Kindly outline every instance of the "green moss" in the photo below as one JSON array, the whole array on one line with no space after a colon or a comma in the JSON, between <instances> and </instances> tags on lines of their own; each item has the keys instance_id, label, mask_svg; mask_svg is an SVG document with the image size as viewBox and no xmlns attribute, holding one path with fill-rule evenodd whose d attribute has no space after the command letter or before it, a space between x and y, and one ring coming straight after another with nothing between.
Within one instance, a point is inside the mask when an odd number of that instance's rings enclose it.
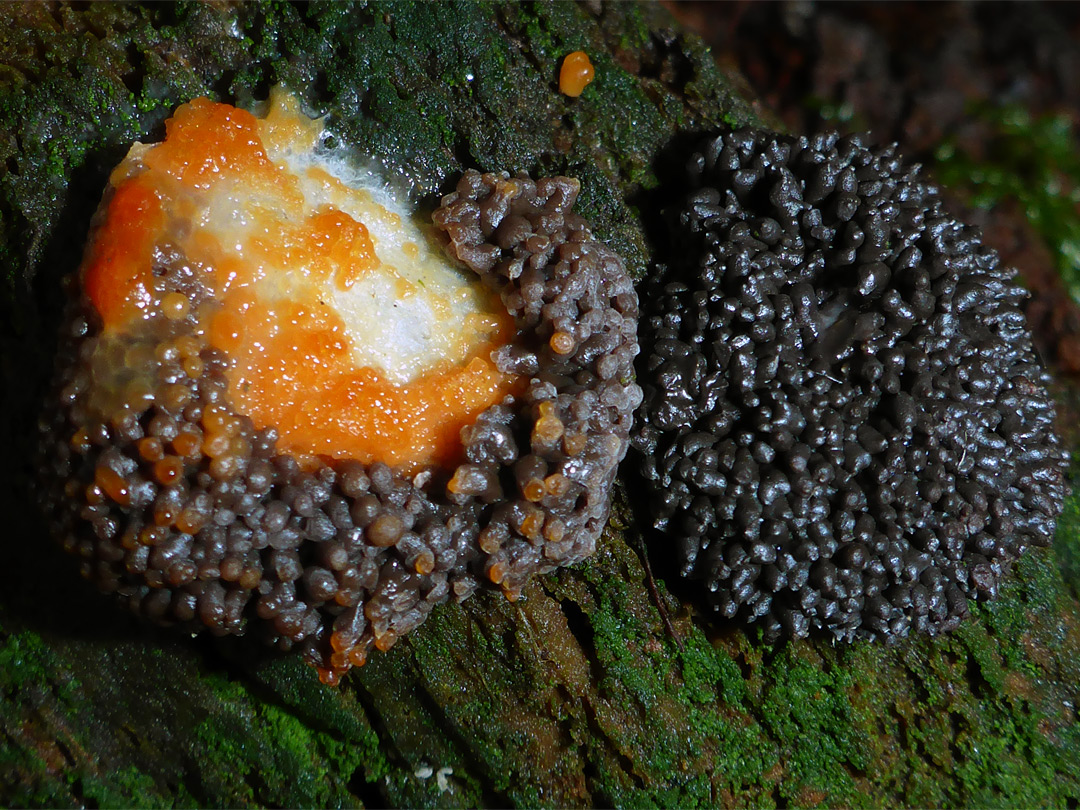
<instances>
[{"instance_id":1,"label":"green moss","mask_svg":"<svg viewBox=\"0 0 1080 810\"><path fill-rule=\"evenodd\" d=\"M695 636L685 641L680 652L681 671L686 687L684 697L691 702L706 703L718 696L728 703L735 704L744 704L749 697L745 681L735 661L729 655L720 655L701 638Z\"/></svg>"},{"instance_id":2,"label":"green moss","mask_svg":"<svg viewBox=\"0 0 1080 810\"><path fill-rule=\"evenodd\" d=\"M63 778L58 778L59 765L71 749L81 749L82 741L61 726L53 736L26 736L22 731L44 704L54 702L65 712L77 712L86 708L82 684L69 672L61 653L35 633L28 630L6 635L0 630L4 637L0 649L0 690L8 709L0 719L0 774L6 772L9 784L21 786L11 799L13 804L31 806L58 806L88 800L100 807L168 806L172 801L163 801L159 787L152 777L129 765L104 773L85 768L68 770Z\"/></svg>"},{"instance_id":3,"label":"green moss","mask_svg":"<svg viewBox=\"0 0 1080 810\"><path fill-rule=\"evenodd\" d=\"M955 742L960 758L955 771L957 783L951 792L955 801L972 806L987 807L1015 807L1019 796L1027 806L1066 807L1070 791L1075 798L1075 766L1070 767L1044 739L1032 717L1020 712L1008 717L998 716L985 725L960 730ZM1072 770L1072 791L1063 788L1062 774Z\"/></svg>"},{"instance_id":4,"label":"green moss","mask_svg":"<svg viewBox=\"0 0 1080 810\"><path fill-rule=\"evenodd\" d=\"M201 781L201 794L218 797L214 803L241 806L276 804L299 807L348 805L356 803L348 784L358 771L373 779L385 769L385 761L371 743L373 734L356 734L356 716L351 716L346 728L333 728L318 721L319 713L306 704L302 715L275 701L255 700L247 686L209 674L204 680L221 704L194 728L193 737L198 743L188 752ZM315 680L309 671L305 677Z\"/></svg>"},{"instance_id":5,"label":"green moss","mask_svg":"<svg viewBox=\"0 0 1080 810\"><path fill-rule=\"evenodd\" d=\"M74 796L103 807L186 805L201 804L319 806L356 804L348 785L357 773L375 779L387 772L375 733L322 687L307 667L300 673L308 685L281 686L281 695L303 701L305 720L278 703L255 700L250 687L204 672L196 694L180 695L169 689L163 695L127 693L123 683L106 682L89 686L71 675L70 650L55 641L46 644L36 633L24 631L5 638L0 650L0 691L6 703L0 719L0 738L14 734L0 749L0 772L14 773L27 790L14 794L34 806L68 804L73 799L51 800L69 789ZM181 760L171 761L165 771L148 772L133 764L107 766L120 752L111 731L123 718L158 717L168 734L194 741ZM69 729L64 721L40 741L20 740L19 729L36 716L42 703L58 704L60 716L78 719ZM130 677L136 679L144 667L161 674L166 687L175 661L152 647L129 657ZM63 757L74 758L67 773L66 787L51 774ZM88 657L81 655L89 671L101 671L100 652ZM195 797L179 779L185 774L194 786ZM307 693L312 685L319 690L316 698Z\"/></svg>"},{"instance_id":6,"label":"green moss","mask_svg":"<svg viewBox=\"0 0 1080 810\"><path fill-rule=\"evenodd\" d=\"M829 804L865 805L868 800L856 792L852 771L865 772L871 765L867 758L867 743L854 722L854 712L846 693L852 684L853 675L847 668L824 662L810 662L801 654L800 645L787 645L772 666L762 701L763 722L781 746L781 758L785 772L778 787L779 795L796 804L804 804L807 795L819 791L824 793Z\"/></svg>"},{"instance_id":7,"label":"green moss","mask_svg":"<svg viewBox=\"0 0 1080 810\"><path fill-rule=\"evenodd\" d=\"M59 807L73 805L76 801L65 780L51 772L46 762L34 751L23 745L6 732L0 739L0 785L10 786L9 790L5 791L5 804L14 807Z\"/></svg>"},{"instance_id":8,"label":"green moss","mask_svg":"<svg viewBox=\"0 0 1080 810\"><path fill-rule=\"evenodd\" d=\"M652 32L645 16L644 9L639 6L632 6L626 10L618 40L618 48L624 51L635 52L643 52L649 47L652 36Z\"/></svg>"},{"instance_id":9,"label":"green moss","mask_svg":"<svg viewBox=\"0 0 1080 810\"><path fill-rule=\"evenodd\" d=\"M1065 580L1071 589L1074 597L1080 595L1080 489L1075 488L1066 500L1063 512L1058 522L1058 528L1055 536L1054 547L1057 557L1060 562Z\"/></svg>"},{"instance_id":10,"label":"green moss","mask_svg":"<svg viewBox=\"0 0 1080 810\"><path fill-rule=\"evenodd\" d=\"M78 794L94 806L105 808L123 808L132 807L155 808L166 808L193 802L192 798L183 794L167 798L161 794L159 787L151 776L141 772L132 766L112 772L105 776L86 774L79 780Z\"/></svg>"},{"instance_id":11,"label":"green moss","mask_svg":"<svg viewBox=\"0 0 1080 810\"><path fill-rule=\"evenodd\" d=\"M1063 279L1075 299L1080 303L1080 217L1077 212L1080 201L1080 159L1073 122L1066 113L1033 117L1023 107L982 107L972 112L993 127L986 155L976 156L966 153L953 141L945 142L936 150L934 172L946 185L970 191L970 203L977 207L990 208L1005 199L1017 200L1027 218L1053 252Z\"/></svg>"},{"instance_id":12,"label":"green moss","mask_svg":"<svg viewBox=\"0 0 1080 810\"><path fill-rule=\"evenodd\" d=\"M389 798L394 805L422 807L482 804L485 790L503 798L513 776L509 760L528 743L513 726L506 728L492 723L503 701L515 692L515 670L511 667L489 667L478 673L459 665L461 649L475 650L476 657L507 662L508 656L495 639L479 632L461 606L448 606L432 615L422 628L385 655L374 657L354 679L365 703L385 706L382 748L389 744L403 755L395 762L386 786ZM446 767L454 772L445 791L440 791L435 775L417 776L431 770L432 774ZM464 741L476 760L470 763L462 762L459 741ZM417 703L417 681L432 702L421 705ZM504 797L500 803L512 803ZM433 715L432 706L440 707Z\"/></svg>"},{"instance_id":13,"label":"green moss","mask_svg":"<svg viewBox=\"0 0 1080 810\"><path fill-rule=\"evenodd\" d=\"M595 96L580 114L580 128L599 132L606 154L615 160L615 171L628 185L636 186L653 182L649 177L653 157L662 145L672 135L672 128L681 122L666 119L662 111L642 97L637 78L618 67L612 60L598 58L596 79L587 90ZM617 115L610 114L615 110L619 111Z\"/></svg>"},{"instance_id":14,"label":"green moss","mask_svg":"<svg viewBox=\"0 0 1080 810\"><path fill-rule=\"evenodd\" d=\"M27 690L46 681L52 681L55 672L62 668L60 660L50 645L44 642L38 634L28 630L19 631L8 635L4 622L0 628L0 691L25 698ZM51 685L60 700L69 703L74 700L80 685L77 679L69 674Z\"/></svg>"},{"instance_id":15,"label":"green moss","mask_svg":"<svg viewBox=\"0 0 1080 810\"><path fill-rule=\"evenodd\" d=\"M745 692L737 666L723 651L714 649L697 629L681 640L682 650L671 640L657 646L658 615L652 611L642 614L638 591L627 584L641 581L638 559L624 546L602 548L599 560L586 568L595 600L589 611L600 689L609 711L596 713L605 738L632 763L632 771L652 786L647 792L628 779L623 769L600 770L595 783L601 795L617 806L660 806L707 807L715 805L717 791L727 790L738 796L758 795L753 785L775 762L775 751L746 713ZM618 722L622 715L651 717L645 728ZM710 779L694 777L704 761L712 763L704 768Z\"/></svg>"},{"instance_id":16,"label":"green moss","mask_svg":"<svg viewBox=\"0 0 1080 810\"><path fill-rule=\"evenodd\" d=\"M681 697L695 702L694 727L709 729L708 737L724 739L724 754L715 767L737 775L738 795L749 801L878 807L883 790L895 789L907 806L1000 804L1012 800L1059 807L1080 790L1076 775L1077 730L1074 716L1061 716L1061 701L1075 701L1076 642L1060 651L1060 664L1045 659L1049 642L1066 632L1060 616L1076 615L1076 606L1062 603L1062 584L1051 555L1037 554L1021 562L1017 578L979 620L970 621L954 636L932 641L916 639L891 647L867 644L836 648L802 643L751 649L748 679L732 673L731 649L702 647L696 634L684 640ZM1062 686L1024 698L1014 693L1026 684L1047 683L1047 679ZM744 711L750 716L744 729L718 720L718 710L727 716ZM628 628L624 621L610 639L610 651L623 649ZM651 753L642 758L670 768L671 760ZM692 804L695 798L676 792L675 804ZM941 781L941 772L958 774L955 782ZM711 698L707 684L712 680L719 687ZM618 611L603 620L619 623ZM995 759L1004 764L997 772L991 768ZM631 682L639 682L645 673L638 671ZM1032 627L1032 615L1045 617ZM1054 796L1046 786L1056 784Z\"/></svg>"},{"instance_id":17,"label":"green moss","mask_svg":"<svg viewBox=\"0 0 1080 810\"><path fill-rule=\"evenodd\" d=\"M967 655L966 681L971 691L954 705L957 715L952 762L958 780L949 788L953 801L981 806L1008 806L1024 796L1024 803L1039 806L1063 806L1080 795L1080 769L1078 763L1080 736L1073 713L1062 715L1062 701L1069 706L1076 696L1077 639L1072 631L1078 618L1075 602L1070 602L1053 555L1033 550L1016 565L1016 577L1005 584L1000 600L975 609L976 619L964 624L955 637Z\"/></svg>"},{"instance_id":18,"label":"green moss","mask_svg":"<svg viewBox=\"0 0 1080 810\"><path fill-rule=\"evenodd\" d=\"M1059 520L1054 547L1062 566L1063 573L1074 597L1080 595L1080 491L1076 491L1066 500L1063 514Z\"/></svg>"}]
</instances>

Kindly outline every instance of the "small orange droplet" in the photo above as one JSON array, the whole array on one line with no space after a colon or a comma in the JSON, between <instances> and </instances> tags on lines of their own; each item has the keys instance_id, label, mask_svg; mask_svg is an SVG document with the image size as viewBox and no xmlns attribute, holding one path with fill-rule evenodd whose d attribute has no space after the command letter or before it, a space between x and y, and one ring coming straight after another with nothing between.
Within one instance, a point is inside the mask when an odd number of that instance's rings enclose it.
<instances>
[{"instance_id":1,"label":"small orange droplet","mask_svg":"<svg viewBox=\"0 0 1080 810\"><path fill-rule=\"evenodd\" d=\"M544 520L542 513L534 512L526 517L521 524L521 533L530 540L535 540L539 538L540 533Z\"/></svg>"},{"instance_id":2,"label":"small orange droplet","mask_svg":"<svg viewBox=\"0 0 1080 810\"><path fill-rule=\"evenodd\" d=\"M560 70L559 83L559 91L570 97L579 97L585 88L594 79L594 68L587 54L582 51L576 51L567 55L564 59Z\"/></svg>"},{"instance_id":3,"label":"small orange droplet","mask_svg":"<svg viewBox=\"0 0 1080 810\"><path fill-rule=\"evenodd\" d=\"M563 446L566 453L571 456L576 456L584 450L587 442L586 436L582 434L569 434L564 437Z\"/></svg>"},{"instance_id":4,"label":"small orange droplet","mask_svg":"<svg viewBox=\"0 0 1080 810\"><path fill-rule=\"evenodd\" d=\"M98 466L95 471L95 484L112 500L122 506L127 506L130 502L130 494L128 485L124 478L110 468L103 466Z\"/></svg>"},{"instance_id":5,"label":"small orange droplet","mask_svg":"<svg viewBox=\"0 0 1080 810\"><path fill-rule=\"evenodd\" d=\"M434 555L429 552L423 552L417 557L414 568L419 575L425 575L429 574L433 571L435 563Z\"/></svg>"},{"instance_id":6,"label":"small orange droplet","mask_svg":"<svg viewBox=\"0 0 1080 810\"><path fill-rule=\"evenodd\" d=\"M162 393L162 400L164 405L171 410L178 411L190 402L192 397L192 393L188 387L179 383L174 383L165 387Z\"/></svg>"},{"instance_id":7,"label":"small orange droplet","mask_svg":"<svg viewBox=\"0 0 1080 810\"><path fill-rule=\"evenodd\" d=\"M201 438L194 433L189 431L180 432L171 444L174 451L181 456L188 457L194 457L198 455L201 443Z\"/></svg>"},{"instance_id":8,"label":"small orange droplet","mask_svg":"<svg viewBox=\"0 0 1080 810\"><path fill-rule=\"evenodd\" d=\"M204 412L201 420L204 428L208 431L215 433L226 433L228 425L230 421L227 409L220 405L216 404L212 404L207 407Z\"/></svg>"},{"instance_id":9,"label":"small orange droplet","mask_svg":"<svg viewBox=\"0 0 1080 810\"><path fill-rule=\"evenodd\" d=\"M533 502L537 502L541 500L545 492L545 487L543 482L538 479L532 479L522 487L522 491L526 499Z\"/></svg>"},{"instance_id":10,"label":"small orange droplet","mask_svg":"<svg viewBox=\"0 0 1080 810\"><path fill-rule=\"evenodd\" d=\"M173 321L181 320L187 315L190 310L190 301L188 297L179 292L173 291L165 295L161 301L161 309L166 318Z\"/></svg>"},{"instance_id":11,"label":"small orange droplet","mask_svg":"<svg viewBox=\"0 0 1080 810\"><path fill-rule=\"evenodd\" d=\"M122 547L130 552L138 546L140 534L129 527L123 534L120 541ZM141 531L145 532L146 528Z\"/></svg>"},{"instance_id":12,"label":"small orange droplet","mask_svg":"<svg viewBox=\"0 0 1080 810\"><path fill-rule=\"evenodd\" d=\"M148 527L143 527L138 536L139 542L146 546L155 546L159 544L166 538L167 534L159 527Z\"/></svg>"},{"instance_id":13,"label":"small orange droplet","mask_svg":"<svg viewBox=\"0 0 1080 810\"><path fill-rule=\"evenodd\" d=\"M145 461L152 462L160 461L164 457L163 445L159 438L151 436L139 440L138 445L138 450L140 455Z\"/></svg>"},{"instance_id":14,"label":"small orange droplet","mask_svg":"<svg viewBox=\"0 0 1080 810\"><path fill-rule=\"evenodd\" d=\"M375 639L375 644L376 648L381 651L384 652L388 650L395 644L398 639L397 634L392 631L388 631Z\"/></svg>"},{"instance_id":15,"label":"small orange droplet","mask_svg":"<svg viewBox=\"0 0 1080 810\"><path fill-rule=\"evenodd\" d=\"M573 336L566 332L560 331L555 331L550 339L549 343L553 351L561 355L568 355L575 349L575 342Z\"/></svg>"},{"instance_id":16,"label":"small orange droplet","mask_svg":"<svg viewBox=\"0 0 1080 810\"><path fill-rule=\"evenodd\" d=\"M250 590L256 588L261 581L261 571L254 567L247 567L237 582L242 588Z\"/></svg>"},{"instance_id":17,"label":"small orange droplet","mask_svg":"<svg viewBox=\"0 0 1080 810\"><path fill-rule=\"evenodd\" d=\"M194 510L186 507L181 513L176 522L177 529L183 533L190 534L194 534L198 532L206 522L206 517Z\"/></svg>"},{"instance_id":18,"label":"small orange droplet","mask_svg":"<svg viewBox=\"0 0 1080 810\"><path fill-rule=\"evenodd\" d=\"M81 428L73 436L70 443L73 451L81 454L87 452L90 447L89 435L86 430Z\"/></svg>"},{"instance_id":19,"label":"small orange droplet","mask_svg":"<svg viewBox=\"0 0 1080 810\"><path fill-rule=\"evenodd\" d=\"M182 364L182 368L189 378L194 379L198 379L202 374L204 370L204 363L198 356L185 359Z\"/></svg>"},{"instance_id":20,"label":"small orange droplet","mask_svg":"<svg viewBox=\"0 0 1080 810\"><path fill-rule=\"evenodd\" d=\"M337 671L348 669L347 653L339 652L333 652L330 657L330 664L333 669Z\"/></svg>"},{"instance_id":21,"label":"small orange droplet","mask_svg":"<svg viewBox=\"0 0 1080 810\"><path fill-rule=\"evenodd\" d=\"M168 456L157 461L154 465L154 475L156 480L163 485L170 485L178 481L183 472L183 464L181 460L175 456Z\"/></svg>"},{"instance_id":22,"label":"small orange droplet","mask_svg":"<svg viewBox=\"0 0 1080 810\"><path fill-rule=\"evenodd\" d=\"M532 436L534 443L548 444L557 440L562 437L564 430L564 425L556 416L542 416L534 425Z\"/></svg>"},{"instance_id":23,"label":"small orange droplet","mask_svg":"<svg viewBox=\"0 0 1080 810\"><path fill-rule=\"evenodd\" d=\"M346 637L346 635L340 632L335 632L331 634L330 645L334 652L348 653L354 644L354 641Z\"/></svg>"},{"instance_id":24,"label":"small orange droplet","mask_svg":"<svg viewBox=\"0 0 1080 810\"><path fill-rule=\"evenodd\" d=\"M478 538L478 546L486 553L491 554L497 551L502 546L502 540L498 531L489 526L481 531Z\"/></svg>"},{"instance_id":25,"label":"small orange droplet","mask_svg":"<svg viewBox=\"0 0 1080 810\"><path fill-rule=\"evenodd\" d=\"M564 475L560 473L555 473L544 479L544 488L546 492L554 497L559 498L563 497L569 489L572 482Z\"/></svg>"},{"instance_id":26,"label":"small orange droplet","mask_svg":"<svg viewBox=\"0 0 1080 810\"><path fill-rule=\"evenodd\" d=\"M168 504L162 504L154 508L154 523L158 526L168 526L172 525L178 516L179 510Z\"/></svg>"}]
</instances>

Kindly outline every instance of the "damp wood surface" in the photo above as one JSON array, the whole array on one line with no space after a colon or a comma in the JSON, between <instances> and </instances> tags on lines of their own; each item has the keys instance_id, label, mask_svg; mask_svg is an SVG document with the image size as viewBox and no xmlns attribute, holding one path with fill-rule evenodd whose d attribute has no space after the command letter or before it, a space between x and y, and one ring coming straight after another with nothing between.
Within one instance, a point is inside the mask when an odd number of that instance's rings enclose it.
<instances>
[{"instance_id":1,"label":"damp wood surface","mask_svg":"<svg viewBox=\"0 0 1080 810\"><path fill-rule=\"evenodd\" d=\"M1054 548L1025 554L996 602L979 606L959 630L943 638L835 645L823 640L769 645L739 628L717 626L700 617L654 554L655 595L642 565L636 486L625 470L608 528L592 561L535 580L516 604L490 592L437 610L424 625L331 690L295 657L276 657L242 641L191 640L142 626L78 578L75 564L56 549L31 507L34 477L29 465L38 402L49 373L61 303L60 278L75 267L107 174L134 140L155 140L175 106L199 95L250 104L279 82L300 92L315 113L330 113L331 132L408 178L431 205L466 168L570 174L583 182L580 210L640 277L661 242L658 185L688 134L755 120L702 44L651 4L369 4L347 5L3 5L0 32L0 453L0 506L0 803L13 806L1015 806L1076 807L1080 797L1080 499L1069 498ZM577 49L589 54L596 78L576 100L558 92L560 60ZM1077 378L1065 374L1056 382L1066 440L1076 449Z\"/></svg>"}]
</instances>

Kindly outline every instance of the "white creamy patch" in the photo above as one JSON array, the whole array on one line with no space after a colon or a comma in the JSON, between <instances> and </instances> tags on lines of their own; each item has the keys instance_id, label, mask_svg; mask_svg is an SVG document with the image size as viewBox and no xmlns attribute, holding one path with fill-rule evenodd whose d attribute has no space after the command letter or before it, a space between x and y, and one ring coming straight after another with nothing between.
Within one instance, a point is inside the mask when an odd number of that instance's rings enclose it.
<instances>
[{"instance_id":1,"label":"white creamy patch","mask_svg":"<svg viewBox=\"0 0 1080 810\"><path fill-rule=\"evenodd\" d=\"M295 177L304 200L303 217L334 209L350 216L366 228L378 260L376 267L362 271L347 290L332 282L316 291L320 304L332 306L342 320L356 366L374 368L391 383L406 384L439 365L463 363L496 327L498 301L484 289L477 277L448 259L419 224L406 194L394 194L385 179L372 170L355 167L355 156L319 148L323 123L303 118L296 99L276 89L271 95L266 118L259 120L262 137L269 159ZM272 242L276 235L265 231L267 221L295 221L296 210L276 197L276 191L253 189L239 183L221 182L203 201L198 225L216 236L225 251L248 262L253 260L252 239ZM279 266L264 258L256 273L258 298L271 301L296 298L296 291L309 283L303 268Z\"/></svg>"},{"instance_id":2,"label":"white creamy patch","mask_svg":"<svg viewBox=\"0 0 1080 810\"><path fill-rule=\"evenodd\" d=\"M473 348L484 339L494 323L491 300L476 276L450 262L420 227L409 204L389 192L383 179L371 171L357 171L344 156L289 150L270 157L283 161L300 180L300 187L310 212L330 205L362 223L368 230L379 264L344 291L333 284L325 299L343 319L356 365L378 369L390 382L405 384L442 362L459 363L469 356Z\"/></svg>"}]
</instances>

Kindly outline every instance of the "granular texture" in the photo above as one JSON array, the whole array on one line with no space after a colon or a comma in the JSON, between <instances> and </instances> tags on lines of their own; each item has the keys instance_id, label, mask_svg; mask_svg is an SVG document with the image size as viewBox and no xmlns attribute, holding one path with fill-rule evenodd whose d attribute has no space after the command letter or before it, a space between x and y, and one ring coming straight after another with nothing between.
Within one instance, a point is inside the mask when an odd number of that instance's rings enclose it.
<instances>
[{"instance_id":1,"label":"granular texture","mask_svg":"<svg viewBox=\"0 0 1080 810\"><path fill-rule=\"evenodd\" d=\"M236 361L197 328L193 313L208 295L191 261L177 246L154 248L150 278L162 315L134 320L111 332L78 278L68 280L69 305L57 363L57 382L43 412L40 466L44 506L65 549L80 557L82 573L145 618L191 632L252 633L283 649L300 648L328 684L419 625L438 602L464 598L490 582L514 599L532 575L581 561L591 554L609 512L609 490L642 394L632 380L638 311L636 293L620 259L592 236L584 219L570 212L580 187L568 177L539 180L468 172L433 216L451 251L500 297L514 323L512 339L491 353L499 372L523 377L525 384L462 429L459 462L395 468L383 463L284 452L274 425L259 428L232 402L229 375Z\"/></svg>"},{"instance_id":2,"label":"granular texture","mask_svg":"<svg viewBox=\"0 0 1080 810\"><path fill-rule=\"evenodd\" d=\"M634 439L651 493L651 515L684 575L705 585L708 603L722 616L758 624L767 639L823 631L839 639L947 631L967 615L969 598L993 598L1010 563L1029 546L1047 546L1064 499L1064 456L1053 430L1053 408L1020 306L1025 294L975 231L947 215L935 190L890 149L872 151L857 137L790 138L742 130L705 140L688 163L688 192L673 224L674 262L651 283L642 338L643 421Z\"/></svg>"}]
</instances>

